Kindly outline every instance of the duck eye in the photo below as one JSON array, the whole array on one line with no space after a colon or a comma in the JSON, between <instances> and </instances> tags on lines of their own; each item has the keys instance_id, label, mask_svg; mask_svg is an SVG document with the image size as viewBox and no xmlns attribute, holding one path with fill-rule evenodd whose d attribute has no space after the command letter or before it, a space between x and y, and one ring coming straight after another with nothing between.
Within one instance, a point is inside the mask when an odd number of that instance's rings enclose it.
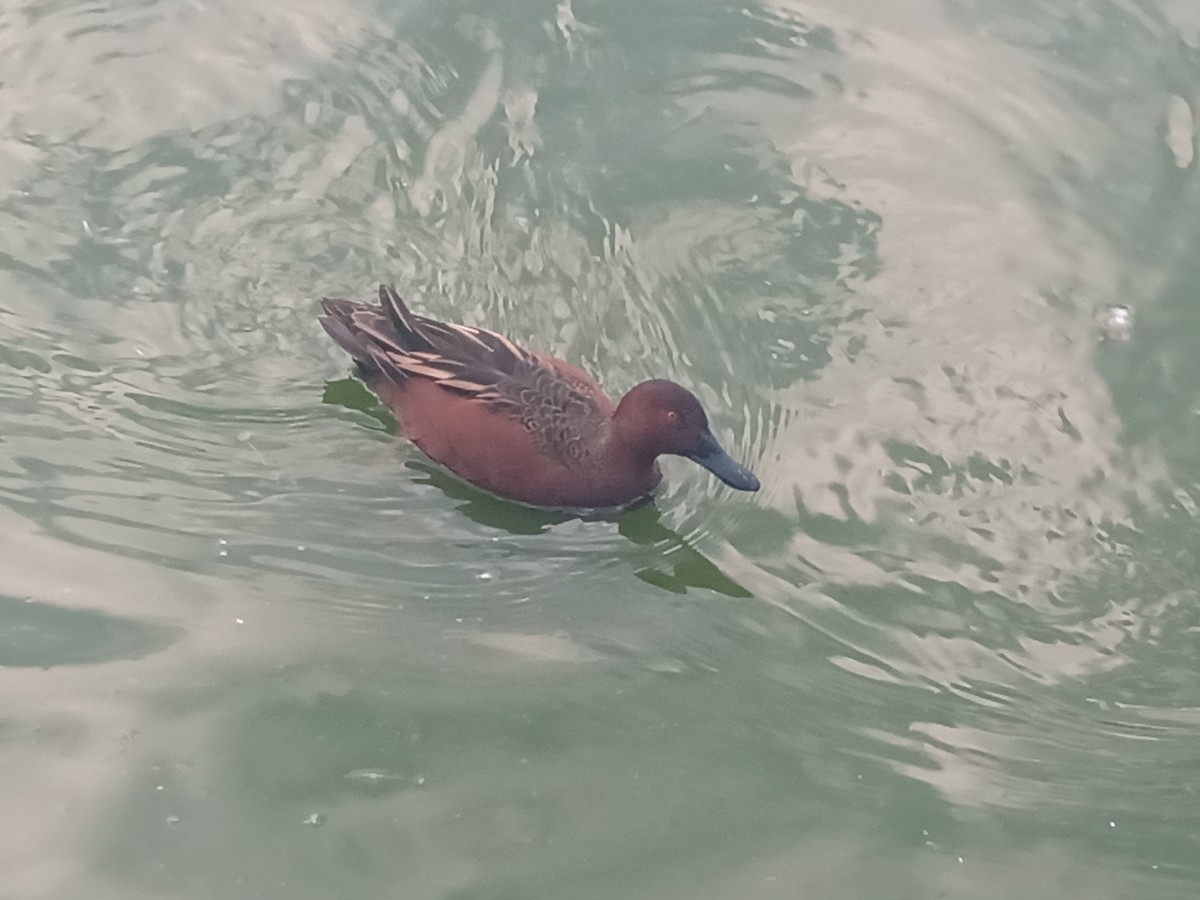
<instances>
[{"instance_id":1,"label":"duck eye","mask_svg":"<svg viewBox=\"0 0 1200 900\"><path fill-rule=\"evenodd\" d=\"M674 410L668 410L666 413L666 419L670 424L675 425L679 424L680 416L678 412Z\"/></svg>"}]
</instances>

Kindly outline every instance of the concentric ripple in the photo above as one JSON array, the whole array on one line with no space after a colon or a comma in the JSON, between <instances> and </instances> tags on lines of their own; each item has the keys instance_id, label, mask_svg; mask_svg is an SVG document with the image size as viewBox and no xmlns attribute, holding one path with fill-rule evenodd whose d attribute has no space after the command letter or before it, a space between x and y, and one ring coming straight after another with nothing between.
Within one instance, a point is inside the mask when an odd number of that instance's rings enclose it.
<instances>
[{"instance_id":1,"label":"concentric ripple","mask_svg":"<svg viewBox=\"0 0 1200 900\"><path fill-rule=\"evenodd\" d=\"M910 872L981 856L1012 872L1028 847L1067 847L1075 869L1200 883L1188 782L1200 719L1194 660L1197 511L1195 167L1188 159L1195 67L1181 14L1125 4L712 3L398 4L383 10L322 5L55 4L36 14L0 12L0 177L0 503L13 547L54 547L63 582L6 559L0 613L13 722L40 735L43 698L75 697L81 746L107 762L109 792L91 805L125 829L80 851L119 896L161 890L160 871L219 895L281 883L248 848L301 845L278 824L329 825L340 855L303 851L295 871L359 859L380 885L430 896L594 896L603 865L630 875L629 897L754 881L779 860L806 872L839 824L865 859L884 841ZM389 281L423 314L489 328L583 366L615 396L648 377L671 377L698 393L721 445L762 479L758 494L736 493L688 461L669 459L655 503L617 514L575 515L524 509L459 483L408 445L315 321L320 296L368 296ZM198 846L246 864L249 883L194 878ZM188 818L141 795L170 795L196 827L149 862L132 852ZM113 749L104 709L151 734L127 756ZM1121 340L1098 341L1096 310L1129 308ZM98 559L131 573L126 597L108 575L81 597Z\"/></svg>"}]
</instances>

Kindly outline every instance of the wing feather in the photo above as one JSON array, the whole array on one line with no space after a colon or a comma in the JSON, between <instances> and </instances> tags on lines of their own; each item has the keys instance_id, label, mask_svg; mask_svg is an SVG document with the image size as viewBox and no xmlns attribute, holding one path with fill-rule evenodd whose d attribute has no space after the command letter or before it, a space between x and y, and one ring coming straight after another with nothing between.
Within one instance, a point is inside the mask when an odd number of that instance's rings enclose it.
<instances>
[{"instance_id":1,"label":"wing feather","mask_svg":"<svg viewBox=\"0 0 1200 900\"><path fill-rule=\"evenodd\" d=\"M498 333L471 326L441 322L412 313L392 287L382 285L379 306L342 300L321 301L326 314L323 324L338 343L348 350L371 377L382 376L400 384L411 378L428 379L444 389L485 404L491 409L518 422L536 436L540 450L566 463L577 463L607 418L597 398L595 385L570 375Z\"/></svg>"}]
</instances>

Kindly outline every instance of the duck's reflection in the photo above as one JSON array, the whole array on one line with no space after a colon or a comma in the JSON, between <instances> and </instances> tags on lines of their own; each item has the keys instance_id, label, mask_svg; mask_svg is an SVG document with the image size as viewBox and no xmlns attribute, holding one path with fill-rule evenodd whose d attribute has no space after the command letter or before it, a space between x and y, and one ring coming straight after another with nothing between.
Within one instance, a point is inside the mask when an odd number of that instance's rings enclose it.
<instances>
[{"instance_id":1,"label":"duck's reflection","mask_svg":"<svg viewBox=\"0 0 1200 900\"><path fill-rule=\"evenodd\" d=\"M709 559L689 543L685 537L663 522L662 512L650 495L620 509L600 510L552 510L528 506L500 498L462 481L433 463L422 459L411 459L406 466L422 475L416 482L432 485L459 504L457 510L474 522L515 535L532 535L546 533L554 526L575 519L615 523L619 534L636 545L659 549L659 561L633 573L643 582L681 595L691 589L705 589L731 597L748 598L752 593L725 574ZM396 433L398 427L393 417L357 379L347 378L327 383L323 402L362 412L379 421L388 433Z\"/></svg>"}]
</instances>

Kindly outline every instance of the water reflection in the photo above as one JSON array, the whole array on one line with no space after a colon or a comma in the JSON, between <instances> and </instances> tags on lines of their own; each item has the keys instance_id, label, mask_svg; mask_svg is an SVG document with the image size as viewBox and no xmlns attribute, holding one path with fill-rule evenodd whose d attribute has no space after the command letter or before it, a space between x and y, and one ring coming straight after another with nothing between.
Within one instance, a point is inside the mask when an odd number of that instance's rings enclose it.
<instances>
[{"instance_id":1,"label":"water reflection","mask_svg":"<svg viewBox=\"0 0 1200 900\"><path fill-rule=\"evenodd\" d=\"M411 458L405 468L423 473L427 477L414 483L437 486L448 498L465 501L455 508L472 521L516 535L545 534L552 526L577 518L592 522L618 523L620 534L636 544L654 546L664 557L664 566L640 570L636 576L645 582L677 593L684 593L689 588L705 588L736 597L750 597L748 590L721 573L717 567L694 548L685 536L671 528L663 520L663 514L650 497L624 510L598 511L563 511L536 509L499 498L462 481L429 461ZM324 402L364 412L380 421L389 433L398 433L395 420L362 383L354 378L328 384L323 397Z\"/></svg>"},{"instance_id":2,"label":"water reflection","mask_svg":"<svg viewBox=\"0 0 1200 900\"><path fill-rule=\"evenodd\" d=\"M182 636L182 629L158 626L132 619L108 615L92 610L70 608L0 595L0 667L82 665L118 660L135 660L161 650Z\"/></svg>"},{"instance_id":3,"label":"water reflection","mask_svg":"<svg viewBox=\"0 0 1200 900\"><path fill-rule=\"evenodd\" d=\"M11 136L0 144L0 324L0 472L5 596L36 598L43 622L0 608L0 623L65 637L64 649L13 643L0 725L14 803L30 826L0 866L50 895L104 890L329 893L329 884L419 896L486 895L771 896L773 881L825 873L830 897L895 887L1017 894L1031 870L1056 892L1154 896L1195 893L1194 804L1185 791L1200 705L1194 687L1196 477L1192 191L1182 102L1194 108L1191 19L1182 6L889 3L677 3L394 5L364 18L360 9L56 8L40 18L3 13L0 62ZM394 279L425 313L497 329L602 374L614 394L649 376L674 377L700 394L721 442L763 476L762 493L738 504L701 472L671 468L655 505L594 521L514 509L410 460L314 323L313 298ZM1097 345L1093 310L1120 303L1138 310L1134 339Z\"/></svg>"}]
</instances>

